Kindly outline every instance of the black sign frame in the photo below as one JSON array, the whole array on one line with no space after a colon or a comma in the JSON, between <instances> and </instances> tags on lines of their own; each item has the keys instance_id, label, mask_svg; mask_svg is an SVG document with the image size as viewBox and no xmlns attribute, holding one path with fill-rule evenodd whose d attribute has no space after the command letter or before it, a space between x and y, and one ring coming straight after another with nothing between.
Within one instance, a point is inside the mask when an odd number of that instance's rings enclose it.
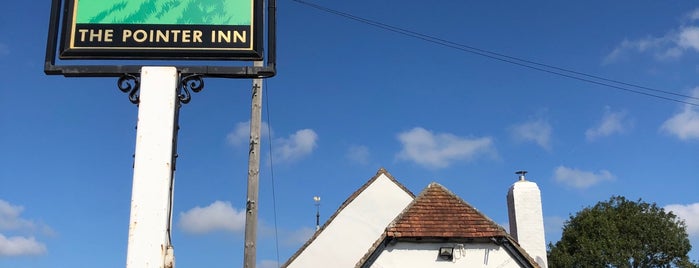
<instances>
[{"instance_id":1,"label":"black sign frame","mask_svg":"<svg viewBox=\"0 0 699 268\"><path fill-rule=\"evenodd\" d=\"M184 74L197 74L210 77L241 78L263 78L275 76L276 72L276 0L255 0L254 18L252 18L254 38L251 51L219 51L188 49L181 50L173 49L157 52L151 49L137 48L131 48L124 50L110 51L99 48L95 49L69 50L67 40L72 33L70 27L72 16L72 7L75 0L52 0L51 12L47 42L44 72L49 75L62 75L72 77L119 77L125 74L132 74L139 73L142 65L103 65L91 64L69 65L57 65L55 60L59 59L63 62L80 59L82 63L97 60L102 64L108 60L130 60L215 61L219 62L244 61L262 61L266 59L266 63L261 66L229 66L221 64L215 65L177 65L178 70ZM266 1L267 12L265 24L263 8ZM263 39L267 41L267 50L265 55L263 43ZM265 25L267 37L263 38Z\"/></svg>"}]
</instances>

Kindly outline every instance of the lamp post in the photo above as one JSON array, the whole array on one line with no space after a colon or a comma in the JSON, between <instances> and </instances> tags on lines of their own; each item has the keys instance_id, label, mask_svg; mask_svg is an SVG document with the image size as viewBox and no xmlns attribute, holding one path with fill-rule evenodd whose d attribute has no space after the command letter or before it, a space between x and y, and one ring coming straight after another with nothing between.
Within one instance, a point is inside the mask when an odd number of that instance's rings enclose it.
<instances>
[{"instance_id":1,"label":"lamp post","mask_svg":"<svg viewBox=\"0 0 699 268\"><path fill-rule=\"evenodd\" d=\"M315 203L316 209L316 230L319 230L320 226L319 225L319 215L320 197L318 196L314 196L313 199Z\"/></svg>"}]
</instances>

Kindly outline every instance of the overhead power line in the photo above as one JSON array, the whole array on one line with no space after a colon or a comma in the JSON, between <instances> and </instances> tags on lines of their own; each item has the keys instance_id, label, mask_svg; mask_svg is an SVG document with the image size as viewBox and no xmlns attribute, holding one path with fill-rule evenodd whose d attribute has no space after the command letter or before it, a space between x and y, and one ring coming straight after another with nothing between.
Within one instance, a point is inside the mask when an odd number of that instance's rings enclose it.
<instances>
[{"instance_id":1,"label":"overhead power line","mask_svg":"<svg viewBox=\"0 0 699 268\"><path fill-rule=\"evenodd\" d=\"M266 94L264 95L265 99L267 114L266 112L268 128L267 126L267 133L262 133L267 135L268 141L268 149L270 165L269 164L270 171L271 185L272 201L273 207L274 229L275 242L276 256L277 265L280 265L279 242L278 230L277 217L277 205L274 169L273 154L271 131L272 126L271 119L271 112L269 102L269 96L271 93L270 81L268 79L267 84Z\"/></svg>"},{"instance_id":2,"label":"overhead power line","mask_svg":"<svg viewBox=\"0 0 699 268\"><path fill-rule=\"evenodd\" d=\"M451 41L441 38L432 36L407 29L394 26L374 20L368 19L302 0L291 0L295 2L328 13L356 21L382 29L454 49L500 61L543 72L585 82L636 94L644 95L650 97L695 106L699 106L699 104L688 100L699 100L699 98L674 92L644 86L589 74L577 71L507 55ZM675 99L671 96L686 98L687 100Z\"/></svg>"}]
</instances>

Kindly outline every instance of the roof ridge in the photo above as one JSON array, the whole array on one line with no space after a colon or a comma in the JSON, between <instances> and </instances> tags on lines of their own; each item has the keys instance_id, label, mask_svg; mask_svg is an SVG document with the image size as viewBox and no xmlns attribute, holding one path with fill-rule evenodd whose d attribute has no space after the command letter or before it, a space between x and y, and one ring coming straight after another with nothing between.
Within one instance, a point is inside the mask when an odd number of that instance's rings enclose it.
<instances>
[{"instance_id":1,"label":"roof ridge","mask_svg":"<svg viewBox=\"0 0 699 268\"><path fill-rule=\"evenodd\" d=\"M375 180L382 174L384 175L400 188L403 190L413 198L415 198L415 194L402 184L395 178L387 170L382 167L380 167L376 174L374 178L371 179ZM369 182L368 182L362 187L368 186Z\"/></svg>"},{"instance_id":2,"label":"roof ridge","mask_svg":"<svg viewBox=\"0 0 699 268\"><path fill-rule=\"evenodd\" d=\"M509 233L499 224L483 213L474 206L469 203L442 185L436 182L434 182L430 184L432 185L433 184L442 188L442 190L448 193L455 198L466 205L474 210L482 217L490 222L509 235Z\"/></svg>"},{"instance_id":3,"label":"roof ridge","mask_svg":"<svg viewBox=\"0 0 699 268\"><path fill-rule=\"evenodd\" d=\"M402 235L401 229L407 230L415 225L419 225L427 221L419 216L429 214L430 221L434 221L437 217L451 215L452 211L448 209L457 210L467 214L460 213L457 217L466 218L471 222L485 221L488 226L479 226L487 229L491 228L496 230L490 230L488 236L505 236L509 235L504 228L488 217L473 206L437 182L431 182L386 228L386 235L394 237L410 237L414 235L422 237L426 234L441 236L436 232L423 229L418 232L413 232L409 235ZM456 237L460 235L471 237L470 235L477 235L474 237L484 237L478 230L471 230L473 233L469 235L468 232L461 231L461 232L449 230L441 233L444 237ZM452 220L454 224L466 227L465 222L460 222L452 217L445 217L445 220ZM446 194L447 201L437 197L439 191ZM431 197L438 200L424 200ZM468 215L470 210L476 215ZM456 201L456 203L449 202L448 199ZM413 214L408 217L409 212ZM439 229L437 227L432 228Z\"/></svg>"}]
</instances>

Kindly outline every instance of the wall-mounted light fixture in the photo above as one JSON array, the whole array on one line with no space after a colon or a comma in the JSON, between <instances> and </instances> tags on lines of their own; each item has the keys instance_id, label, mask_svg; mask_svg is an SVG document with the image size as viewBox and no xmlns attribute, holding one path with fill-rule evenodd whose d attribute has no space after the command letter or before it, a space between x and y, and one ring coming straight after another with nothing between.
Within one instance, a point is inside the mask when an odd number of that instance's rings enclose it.
<instances>
[{"instance_id":1,"label":"wall-mounted light fixture","mask_svg":"<svg viewBox=\"0 0 699 268\"><path fill-rule=\"evenodd\" d=\"M454 248L452 247L440 247L438 257L444 260L451 261L452 261L454 256L453 254Z\"/></svg>"}]
</instances>

